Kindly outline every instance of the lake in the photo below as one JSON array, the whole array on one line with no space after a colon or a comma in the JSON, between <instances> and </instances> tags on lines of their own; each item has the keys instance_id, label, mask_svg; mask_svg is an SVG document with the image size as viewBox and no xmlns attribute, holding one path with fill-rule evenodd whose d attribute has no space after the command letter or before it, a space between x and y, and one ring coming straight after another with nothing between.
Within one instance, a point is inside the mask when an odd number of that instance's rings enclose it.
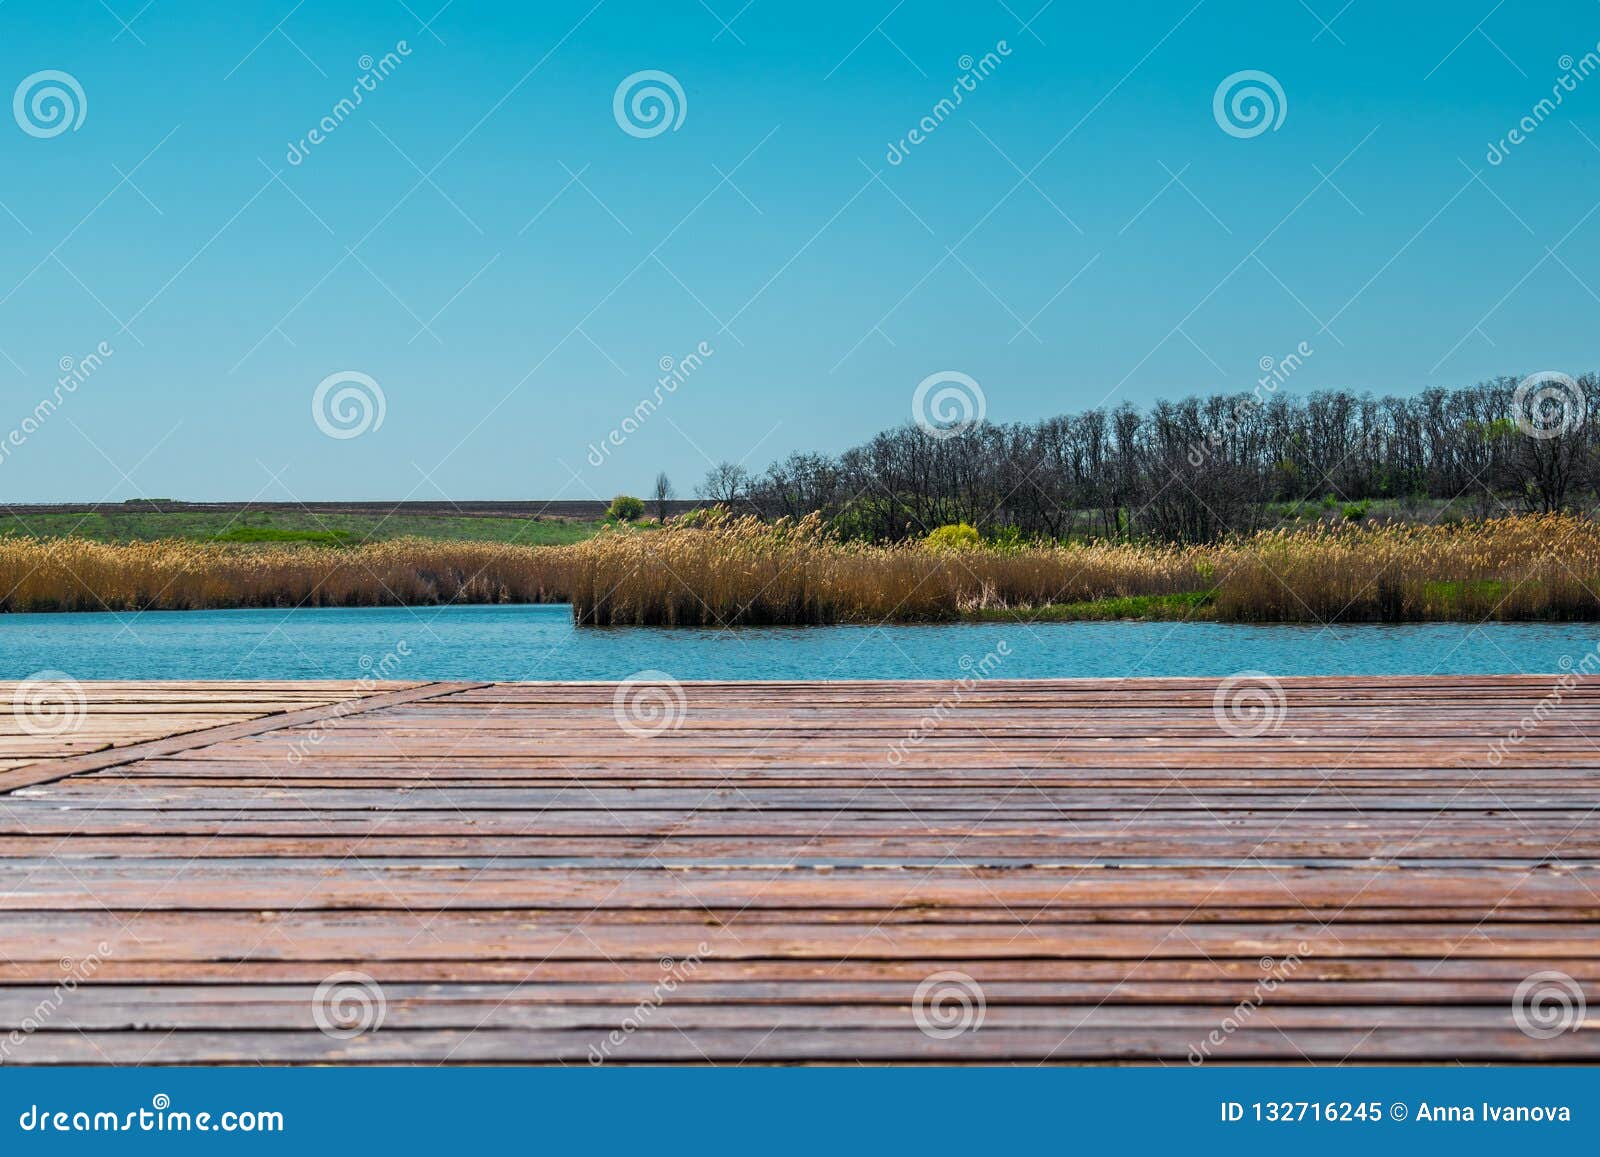
<instances>
[{"instance_id":1,"label":"lake","mask_svg":"<svg viewBox=\"0 0 1600 1157\"><path fill-rule=\"evenodd\" d=\"M20 679L40 670L59 670L79 679L213 679L612 680L652 669L679 679L957 679L979 665L996 678L1180 676L1222 676L1249 669L1278 675L1536 673L1566 671L1600 643L1594 623L1364 625L1332 627L1125 622L1020 625L974 624L677 630L634 628L576 630L567 606L516 606L264 609L214 611L0 615L0 679Z\"/></svg>"}]
</instances>

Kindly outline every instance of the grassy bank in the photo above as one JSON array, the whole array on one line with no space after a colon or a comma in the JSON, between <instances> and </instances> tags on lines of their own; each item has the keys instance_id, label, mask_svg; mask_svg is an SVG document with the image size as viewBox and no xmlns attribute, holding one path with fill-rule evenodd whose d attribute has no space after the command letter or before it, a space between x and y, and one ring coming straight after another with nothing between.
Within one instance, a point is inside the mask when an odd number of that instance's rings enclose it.
<instances>
[{"instance_id":1,"label":"grassy bank","mask_svg":"<svg viewBox=\"0 0 1600 1157\"><path fill-rule=\"evenodd\" d=\"M1273 622L1600 619L1600 524L1587 519L1544 515L1449 527L1381 526L1269 532L1217 545L1183 547L1130 543L934 550L923 544L880 546L838 542L814 522L767 524L747 519L719 519L652 530L610 529L578 544L541 546L404 539L354 546L340 542L92 542L85 540L0 537L0 611L571 601L579 624L692 626L952 621L962 619L1052 621L1123 618Z\"/></svg>"},{"instance_id":2,"label":"grassy bank","mask_svg":"<svg viewBox=\"0 0 1600 1157\"><path fill-rule=\"evenodd\" d=\"M970 611L962 616L968 620L990 622L1067 622L1120 620L1157 621L1214 620L1215 592L1210 590L1167 595L1113 596L1083 601L1019 607L987 608Z\"/></svg>"},{"instance_id":3,"label":"grassy bank","mask_svg":"<svg viewBox=\"0 0 1600 1157\"><path fill-rule=\"evenodd\" d=\"M603 523L556 518L530 518L419 514L403 511L382 514L276 511L156 511L132 503L128 509L89 513L48 512L23 515L0 513L0 535L33 538L80 538L98 542L116 543L176 540L195 542L354 544L412 538L457 542L499 542L529 545L559 545L580 542L596 534Z\"/></svg>"}]
</instances>

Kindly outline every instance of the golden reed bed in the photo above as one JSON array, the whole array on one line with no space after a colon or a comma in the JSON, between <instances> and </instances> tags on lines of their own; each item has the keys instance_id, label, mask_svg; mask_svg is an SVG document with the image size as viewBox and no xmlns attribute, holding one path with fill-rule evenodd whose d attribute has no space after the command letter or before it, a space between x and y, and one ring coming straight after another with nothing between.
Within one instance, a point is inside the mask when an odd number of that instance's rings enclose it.
<instances>
[{"instance_id":1,"label":"golden reed bed","mask_svg":"<svg viewBox=\"0 0 1600 1157\"><path fill-rule=\"evenodd\" d=\"M581 625L720 625L943 620L1115 598L1194 595L1172 607L1226 621L1373 621L1600 618L1600 523L1570 516L1538 516L1445 527L1392 526L1267 533L1223 544L1183 547L1130 543L934 551L921 544L877 546L836 541L816 522L764 524L752 519L712 518L705 525L611 531L572 547L398 540L356 547L246 547L173 541L110 545L75 539L0 538L0 610L98 610L570 601Z\"/></svg>"}]
</instances>

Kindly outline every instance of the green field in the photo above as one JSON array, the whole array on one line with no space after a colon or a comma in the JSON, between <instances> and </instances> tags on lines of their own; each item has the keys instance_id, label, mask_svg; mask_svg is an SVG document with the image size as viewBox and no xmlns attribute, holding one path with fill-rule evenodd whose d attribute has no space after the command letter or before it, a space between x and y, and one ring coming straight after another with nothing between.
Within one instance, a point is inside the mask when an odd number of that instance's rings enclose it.
<instances>
[{"instance_id":1,"label":"green field","mask_svg":"<svg viewBox=\"0 0 1600 1157\"><path fill-rule=\"evenodd\" d=\"M103 542L150 541L164 539L197 541L311 543L346 545L408 537L549 545L579 542L596 534L602 523L545 518L443 516L399 513L386 517L368 514L257 512L243 514L219 512L158 512L134 510L94 514L51 513L24 516L0 514L0 534L52 538L75 536Z\"/></svg>"}]
</instances>

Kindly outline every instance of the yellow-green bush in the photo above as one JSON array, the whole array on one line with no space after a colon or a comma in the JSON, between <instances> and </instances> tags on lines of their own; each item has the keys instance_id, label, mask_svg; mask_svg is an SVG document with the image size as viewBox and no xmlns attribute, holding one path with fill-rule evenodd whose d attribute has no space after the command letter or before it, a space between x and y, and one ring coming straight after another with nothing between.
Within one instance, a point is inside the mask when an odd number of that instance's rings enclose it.
<instances>
[{"instance_id":1,"label":"yellow-green bush","mask_svg":"<svg viewBox=\"0 0 1600 1157\"><path fill-rule=\"evenodd\" d=\"M929 532L924 539L924 545L929 549L937 552L978 550L982 548L983 542L978 530L970 524L962 522L941 526Z\"/></svg>"}]
</instances>

